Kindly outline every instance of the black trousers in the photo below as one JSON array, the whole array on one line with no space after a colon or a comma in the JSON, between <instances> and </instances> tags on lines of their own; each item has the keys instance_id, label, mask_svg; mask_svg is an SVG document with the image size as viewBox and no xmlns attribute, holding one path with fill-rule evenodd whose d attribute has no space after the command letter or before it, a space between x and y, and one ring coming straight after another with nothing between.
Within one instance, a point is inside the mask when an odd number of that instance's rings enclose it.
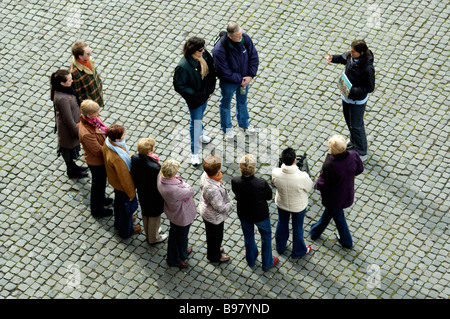
<instances>
[{"instance_id":1,"label":"black trousers","mask_svg":"<svg viewBox=\"0 0 450 319\"><path fill-rule=\"evenodd\" d=\"M91 172L92 178L91 185L90 204L91 214L94 216L99 216L104 211L105 203L105 191L107 183L107 175L105 165L96 166L88 165Z\"/></svg>"},{"instance_id":2,"label":"black trousers","mask_svg":"<svg viewBox=\"0 0 450 319\"><path fill-rule=\"evenodd\" d=\"M220 248L222 244L223 238L224 226L224 222L217 225L211 223L205 220L204 221L206 233L207 249L207 259L211 262L219 262L222 255Z\"/></svg>"}]
</instances>

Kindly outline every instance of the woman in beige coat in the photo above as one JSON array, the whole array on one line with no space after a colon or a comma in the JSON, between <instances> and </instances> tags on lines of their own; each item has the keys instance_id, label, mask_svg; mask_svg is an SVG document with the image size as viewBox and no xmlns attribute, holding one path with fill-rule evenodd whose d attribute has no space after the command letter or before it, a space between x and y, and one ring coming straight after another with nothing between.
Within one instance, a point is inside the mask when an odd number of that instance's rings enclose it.
<instances>
[{"instance_id":1,"label":"woman in beige coat","mask_svg":"<svg viewBox=\"0 0 450 319\"><path fill-rule=\"evenodd\" d=\"M308 198L307 194L312 190L313 183L309 176L306 172L300 171L296 164L296 156L295 151L291 148L287 148L282 153L281 158L283 163L281 167L273 169L272 176L272 181L276 189L275 203L277 204L279 217L275 236L276 238L276 246L277 252L281 254L285 251L289 234L289 218L292 217L293 245L292 254L292 258L298 258L310 252L312 246L306 246L303 237L303 223L308 203Z\"/></svg>"}]
</instances>

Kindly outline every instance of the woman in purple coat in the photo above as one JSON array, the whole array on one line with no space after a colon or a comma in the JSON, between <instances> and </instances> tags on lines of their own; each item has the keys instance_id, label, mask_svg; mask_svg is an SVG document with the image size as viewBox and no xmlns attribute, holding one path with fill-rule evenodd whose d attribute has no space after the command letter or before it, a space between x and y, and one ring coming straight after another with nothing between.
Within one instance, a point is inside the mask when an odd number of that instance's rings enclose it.
<instances>
[{"instance_id":1,"label":"woman in purple coat","mask_svg":"<svg viewBox=\"0 0 450 319\"><path fill-rule=\"evenodd\" d=\"M171 266L176 266L180 268L185 268L189 266L186 260L187 256L192 252L192 247L188 247L188 235L190 226L196 216L197 211L193 197L194 193L193 187L184 182L181 177L177 175L178 171L180 167L180 163L174 160L167 160L162 164L160 172L157 178L157 187L164 201L164 211L170 222L168 245L167 263Z\"/></svg>"},{"instance_id":2,"label":"woman in purple coat","mask_svg":"<svg viewBox=\"0 0 450 319\"><path fill-rule=\"evenodd\" d=\"M354 181L356 176L363 172L363 164L357 152L346 150L347 144L345 138L340 135L334 135L328 142L329 149L331 154L327 155L323 165L322 170L315 186L321 192L322 200L325 209L319 221L312 225L310 233L312 241L318 239L329 223L332 218L337 226L339 241L344 248L352 248L353 244L352 238L345 218L343 209L352 206L354 199Z\"/></svg>"}]
</instances>

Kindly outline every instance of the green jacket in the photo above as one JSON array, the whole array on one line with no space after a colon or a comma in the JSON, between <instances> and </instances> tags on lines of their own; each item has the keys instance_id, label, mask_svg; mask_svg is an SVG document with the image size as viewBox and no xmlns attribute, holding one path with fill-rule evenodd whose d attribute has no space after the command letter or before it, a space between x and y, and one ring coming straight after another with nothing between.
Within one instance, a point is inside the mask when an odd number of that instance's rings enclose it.
<instances>
[{"instance_id":1,"label":"green jacket","mask_svg":"<svg viewBox=\"0 0 450 319\"><path fill-rule=\"evenodd\" d=\"M70 67L70 71L72 75L73 81L72 85L76 92L79 94L81 101L88 99L90 99L98 103L100 107L104 106L102 86L102 82L98 74L93 60L89 60L92 70L85 66L81 64L74 58L72 62Z\"/></svg>"},{"instance_id":2,"label":"green jacket","mask_svg":"<svg viewBox=\"0 0 450 319\"><path fill-rule=\"evenodd\" d=\"M212 56L205 50L203 54L203 57L208 66L209 72L207 76L202 80L200 70L201 72L200 63L190 56L183 56L175 69L173 80L173 84L176 92L178 92L186 101L190 109L194 109L204 104L212 93L214 92L216 84L216 75Z\"/></svg>"}]
</instances>

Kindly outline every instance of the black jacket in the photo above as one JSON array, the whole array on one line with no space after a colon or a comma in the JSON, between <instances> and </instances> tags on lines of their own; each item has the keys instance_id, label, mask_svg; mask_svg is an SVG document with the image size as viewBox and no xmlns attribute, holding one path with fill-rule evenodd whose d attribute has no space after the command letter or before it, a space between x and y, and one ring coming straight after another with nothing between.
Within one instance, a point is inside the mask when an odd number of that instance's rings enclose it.
<instances>
[{"instance_id":1,"label":"black jacket","mask_svg":"<svg viewBox=\"0 0 450 319\"><path fill-rule=\"evenodd\" d=\"M202 56L208 65L209 73L202 81L201 76L201 70L200 63L190 56L186 57L184 55L175 69L173 80L174 89L185 99L190 109L194 109L204 104L212 93L214 92L216 84L216 75L212 56L205 50Z\"/></svg>"},{"instance_id":2,"label":"black jacket","mask_svg":"<svg viewBox=\"0 0 450 319\"><path fill-rule=\"evenodd\" d=\"M373 63L375 58L370 50L370 55L365 56L361 56L359 64L352 65L351 59L350 52L347 52L341 55L332 55L332 63L339 63L345 65L345 73L352 85L348 98L354 100L363 100L366 98L367 94L373 92L375 88L375 71Z\"/></svg>"},{"instance_id":3,"label":"black jacket","mask_svg":"<svg viewBox=\"0 0 450 319\"><path fill-rule=\"evenodd\" d=\"M252 176L247 177L245 176L239 176L233 178L231 182L233 192L237 201L237 213L239 218L249 222L259 222L269 218L269 210L267 202L268 200L272 199L272 191L268 183L263 179Z\"/></svg>"},{"instance_id":4,"label":"black jacket","mask_svg":"<svg viewBox=\"0 0 450 319\"><path fill-rule=\"evenodd\" d=\"M164 202L157 188L157 177L161 167L157 160L148 156L138 154L140 155L133 155L131 161L131 173L137 190L138 198L142 211L142 216L152 217L156 217L161 215L163 211Z\"/></svg>"}]
</instances>

